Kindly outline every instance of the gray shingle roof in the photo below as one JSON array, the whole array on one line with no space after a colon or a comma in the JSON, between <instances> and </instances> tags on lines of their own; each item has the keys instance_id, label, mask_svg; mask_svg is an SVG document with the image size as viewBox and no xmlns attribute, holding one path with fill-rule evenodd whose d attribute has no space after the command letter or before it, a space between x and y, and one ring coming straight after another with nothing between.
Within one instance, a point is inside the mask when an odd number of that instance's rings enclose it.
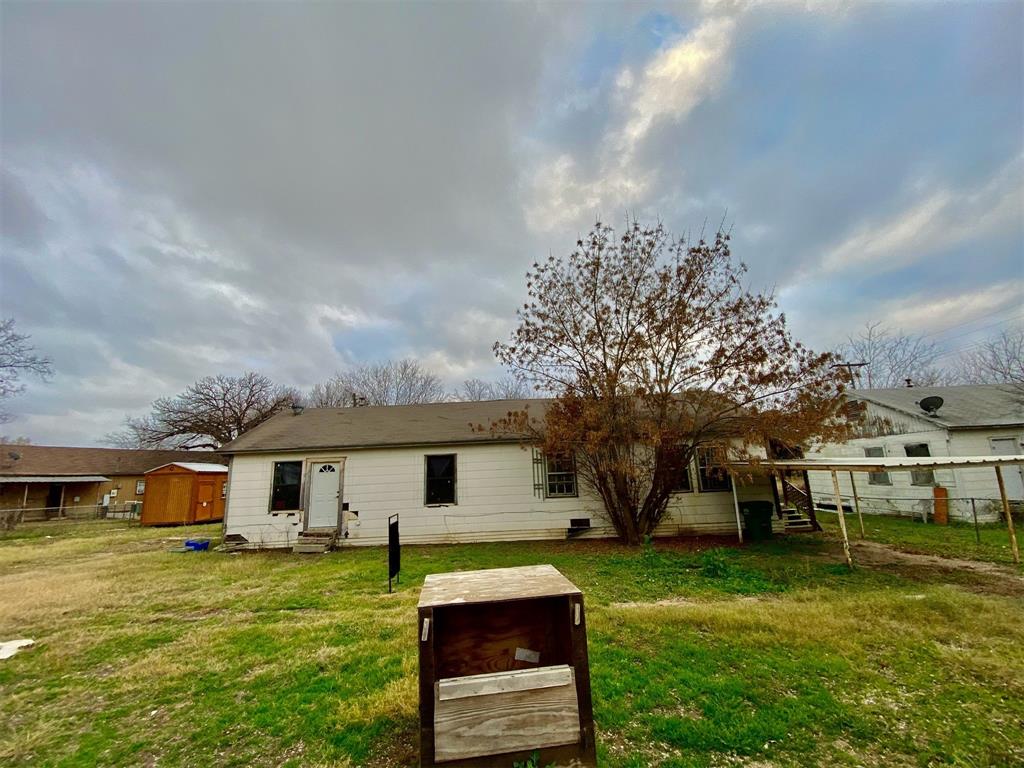
<instances>
[{"instance_id":1,"label":"gray shingle roof","mask_svg":"<svg viewBox=\"0 0 1024 768\"><path fill-rule=\"evenodd\" d=\"M906 387L886 389L863 389L851 390L847 396L852 400L863 400L892 408L952 429L1024 425L1024 394L1010 386L1000 385L962 385L956 386L922 387ZM917 404L922 398L935 395L943 398L944 403L934 416L927 415Z\"/></svg>"},{"instance_id":2,"label":"gray shingle roof","mask_svg":"<svg viewBox=\"0 0 1024 768\"><path fill-rule=\"evenodd\" d=\"M176 461L218 463L223 460L219 454L203 451L153 450L44 446L38 445L5 444L0 446L0 475L103 475L107 476L128 475L141 475L154 467Z\"/></svg>"},{"instance_id":3,"label":"gray shingle roof","mask_svg":"<svg viewBox=\"0 0 1024 768\"><path fill-rule=\"evenodd\" d=\"M512 435L493 436L486 426L512 412L527 408L531 416L542 417L547 401L539 399L469 402L453 402L416 405L343 408L307 408L297 416L288 411L277 414L219 449L222 454L261 451L412 446L505 441L517 441L519 437ZM484 425L484 431L473 429L474 425Z\"/></svg>"}]
</instances>

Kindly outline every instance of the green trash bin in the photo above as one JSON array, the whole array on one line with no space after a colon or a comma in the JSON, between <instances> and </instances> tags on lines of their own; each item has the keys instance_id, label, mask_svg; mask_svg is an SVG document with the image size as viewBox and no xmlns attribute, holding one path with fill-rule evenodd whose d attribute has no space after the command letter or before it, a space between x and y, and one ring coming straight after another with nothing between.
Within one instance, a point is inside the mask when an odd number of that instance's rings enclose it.
<instances>
[{"instance_id":1,"label":"green trash bin","mask_svg":"<svg viewBox=\"0 0 1024 768\"><path fill-rule=\"evenodd\" d=\"M769 539L772 535L772 517L775 511L773 501L746 501L740 503L740 511L743 522L744 535L747 540L755 541Z\"/></svg>"}]
</instances>

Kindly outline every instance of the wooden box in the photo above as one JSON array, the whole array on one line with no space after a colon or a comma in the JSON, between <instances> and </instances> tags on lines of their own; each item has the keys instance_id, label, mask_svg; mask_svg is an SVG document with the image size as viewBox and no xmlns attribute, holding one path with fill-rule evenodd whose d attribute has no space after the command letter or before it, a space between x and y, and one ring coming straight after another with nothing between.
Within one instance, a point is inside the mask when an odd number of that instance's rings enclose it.
<instances>
[{"instance_id":1,"label":"wooden box","mask_svg":"<svg viewBox=\"0 0 1024 768\"><path fill-rule=\"evenodd\" d=\"M420 721L420 766L510 766L538 751L541 766L595 766L596 757L583 599L581 591L550 565L428 575L419 601Z\"/></svg>"}]
</instances>

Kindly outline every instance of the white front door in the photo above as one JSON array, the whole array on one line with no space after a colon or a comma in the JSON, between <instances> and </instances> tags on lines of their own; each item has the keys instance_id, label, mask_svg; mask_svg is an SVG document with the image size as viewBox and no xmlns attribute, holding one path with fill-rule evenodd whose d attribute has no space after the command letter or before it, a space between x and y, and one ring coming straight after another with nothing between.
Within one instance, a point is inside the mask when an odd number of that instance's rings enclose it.
<instances>
[{"instance_id":1,"label":"white front door","mask_svg":"<svg viewBox=\"0 0 1024 768\"><path fill-rule=\"evenodd\" d=\"M1002 471L1005 489L1009 500L1019 500L1024 499L1024 481L1020 465L1002 465ZM1019 455L1021 451L1016 438L1011 437L1007 438L990 438L992 455Z\"/></svg>"},{"instance_id":2,"label":"white front door","mask_svg":"<svg viewBox=\"0 0 1024 768\"><path fill-rule=\"evenodd\" d=\"M339 502L341 471L341 465L337 462L330 462L318 463L311 463L311 476L308 519L306 528L337 528L339 515Z\"/></svg>"}]
</instances>

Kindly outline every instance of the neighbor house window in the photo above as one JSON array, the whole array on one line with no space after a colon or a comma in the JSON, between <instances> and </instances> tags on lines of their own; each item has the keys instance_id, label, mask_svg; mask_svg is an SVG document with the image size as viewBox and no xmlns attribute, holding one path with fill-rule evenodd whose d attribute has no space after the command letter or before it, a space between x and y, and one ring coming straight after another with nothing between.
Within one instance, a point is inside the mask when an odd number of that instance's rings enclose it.
<instances>
[{"instance_id":1,"label":"neighbor house window","mask_svg":"<svg viewBox=\"0 0 1024 768\"><path fill-rule=\"evenodd\" d=\"M271 511L298 510L300 506L300 492L302 468L302 461L288 461L286 462L274 462L273 469L273 480L270 507Z\"/></svg>"},{"instance_id":2,"label":"neighbor house window","mask_svg":"<svg viewBox=\"0 0 1024 768\"><path fill-rule=\"evenodd\" d=\"M136 485L136 489L135 494L138 496L144 495L146 480L137 480Z\"/></svg>"},{"instance_id":3,"label":"neighbor house window","mask_svg":"<svg viewBox=\"0 0 1024 768\"><path fill-rule=\"evenodd\" d=\"M576 471L574 458L570 456L547 456L545 464L546 472L546 497L577 497Z\"/></svg>"},{"instance_id":4,"label":"neighbor house window","mask_svg":"<svg viewBox=\"0 0 1024 768\"><path fill-rule=\"evenodd\" d=\"M934 472L930 469L911 470L911 484L915 486L934 486ZM904 445L904 449L906 457L930 457L930 451L927 443L920 443Z\"/></svg>"},{"instance_id":5,"label":"neighbor house window","mask_svg":"<svg viewBox=\"0 0 1024 768\"><path fill-rule=\"evenodd\" d=\"M446 454L444 455L429 455L425 457L425 505L456 504L456 454Z\"/></svg>"},{"instance_id":6,"label":"neighbor house window","mask_svg":"<svg viewBox=\"0 0 1024 768\"><path fill-rule=\"evenodd\" d=\"M868 483L872 485L892 485L891 480L888 472L883 471L881 472L868 472ZM875 447L864 447L864 454L866 458L885 458L885 451L883 446L877 446Z\"/></svg>"},{"instance_id":7,"label":"neighbor house window","mask_svg":"<svg viewBox=\"0 0 1024 768\"><path fill-rule=\"evenodd\" d=\"M724 469L714 466L712 462L712 455L710 451L701 451L698 455L698 471L699 487L702 492L708 492L727 491L731 490L731 483L729 475Z\"/></svg>"}]
</instances>

